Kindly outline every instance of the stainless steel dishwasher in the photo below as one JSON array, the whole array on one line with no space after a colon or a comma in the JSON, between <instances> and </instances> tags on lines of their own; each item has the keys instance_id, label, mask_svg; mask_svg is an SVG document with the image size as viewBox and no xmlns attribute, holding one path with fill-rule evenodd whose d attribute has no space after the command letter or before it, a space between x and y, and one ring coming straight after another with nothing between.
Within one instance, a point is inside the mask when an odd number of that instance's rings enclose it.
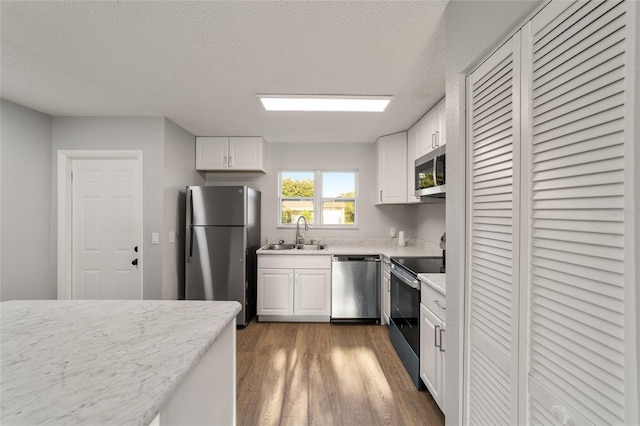
<instances>
[{"instance_id":1,"label":"stainless steel dishwasher","mask_svg":"<svg viewBox=\"0 0 640 426\"><path fill-rule=\"evenodd\" d=\"M354 322L376 322L380 320L380 257L376 255L341 255L332 257L332 289L331 322L345 321Z\"/></svg>"}]
</instances>

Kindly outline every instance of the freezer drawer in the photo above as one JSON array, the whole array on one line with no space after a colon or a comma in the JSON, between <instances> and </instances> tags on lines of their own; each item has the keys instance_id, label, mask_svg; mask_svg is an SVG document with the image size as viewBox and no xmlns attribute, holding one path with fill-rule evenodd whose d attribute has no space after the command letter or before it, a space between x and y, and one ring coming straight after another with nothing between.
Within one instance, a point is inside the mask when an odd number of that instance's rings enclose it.
<instances>
[{"instance_id":1,"label":"freezer drawer","mask_svg":"<svg viewBox=\"0 0 640 426\"><path fill-rule=\"evenodd\" d=\"M334 256L332 260L332 289L331 320L373 320L378 321L380 317L380 256L363 255L359 256Z\"/></svg>"}]
</instances>

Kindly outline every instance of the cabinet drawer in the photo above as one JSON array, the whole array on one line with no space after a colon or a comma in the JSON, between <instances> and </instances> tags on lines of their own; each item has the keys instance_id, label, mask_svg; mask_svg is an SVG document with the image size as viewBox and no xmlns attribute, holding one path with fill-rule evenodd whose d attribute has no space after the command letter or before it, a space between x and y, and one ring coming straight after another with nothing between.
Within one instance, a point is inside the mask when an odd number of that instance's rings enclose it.
<instances>
[{"instance_id":1,"label":"cabinet drawer","mask_svg":"<svg viewBox=\"0 0 640 426\"><path fill-rule=\"evenodd\" d=\"M421 282L421 303L424 305L439 317L439 319L444 320L446 319L446 299L445 295L444 295L427 284Z\"/></svg>"},{"instance_id":2,"label":"cabinet drawer","mask_svg":"<svg viewBox=\"0 0 640 426\"><path fill-rule=\"evenodd\" d=\"M528 375L530 412L529 413L529 425L571 425L575 426L582 425L593 425L575 410L568 405L561 399L537 381Z\"/></svg>"},{"instance_id":3,"label":"cabinet drawer","mask_svg":"<svg viewBox=\"0 0 640 426\"><path fill-rule=\"evenodd\" d=\"M304 269L331 269L331 256L323 255L324 256L306 255L258 255L258 268L281 268Z\"/></svg>"}]
</instances>

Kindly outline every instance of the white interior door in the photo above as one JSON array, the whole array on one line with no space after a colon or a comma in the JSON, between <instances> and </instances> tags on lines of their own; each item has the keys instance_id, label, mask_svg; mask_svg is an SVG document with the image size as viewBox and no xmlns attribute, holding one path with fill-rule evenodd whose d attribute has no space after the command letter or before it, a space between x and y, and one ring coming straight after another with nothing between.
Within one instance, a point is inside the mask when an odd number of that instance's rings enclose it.
<instances>
[{"instance_id":1,"label":"white interior door","mask_svg":"<svg viewBox=\"0 0 640 426\"><path fill-rule=\"evenodd\" d=\"M142 299L142 286L140 269L134 260L140 259L141 211L141 196L139 188L139 161L132 159L97 158L95 159L74 159L72 166L72 299Z\"/></svg>"},{"instance_id":2,"label":"white interior door","mask_svg":"<svg viewBox=\"0 0 640 426\"><path fill-rule=\"evenodd\" d=\"M520 116L519 112L520 46L520 33L516 34L468 77L468 126L470 146L468 194L468 274L466 327L468 335L465 378L468 424L489 425L518 425L519 321L519 200Z\"/></svg>"}]
</instances>

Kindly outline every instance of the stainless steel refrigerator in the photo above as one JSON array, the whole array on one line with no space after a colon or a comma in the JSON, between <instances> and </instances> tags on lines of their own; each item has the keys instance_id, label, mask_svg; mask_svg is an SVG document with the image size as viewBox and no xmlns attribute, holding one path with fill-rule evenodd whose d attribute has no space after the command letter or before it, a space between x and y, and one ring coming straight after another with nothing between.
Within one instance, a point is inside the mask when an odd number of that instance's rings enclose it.
<instances>
[{"instance_id":1,"label":"stainless steel refrigerator","mask_svg":"<svg viewBox=\"0 0 640 426\"><path fill-rule=\"evenodd\" d=\"M224 300L240 302L243 306L236 320L237 324L246 326L256 313L257 250L260 245L260 215L261 193L246 186L188 186L186 196L185 283L185 300Z\"/></svg>"}]
</instances>

